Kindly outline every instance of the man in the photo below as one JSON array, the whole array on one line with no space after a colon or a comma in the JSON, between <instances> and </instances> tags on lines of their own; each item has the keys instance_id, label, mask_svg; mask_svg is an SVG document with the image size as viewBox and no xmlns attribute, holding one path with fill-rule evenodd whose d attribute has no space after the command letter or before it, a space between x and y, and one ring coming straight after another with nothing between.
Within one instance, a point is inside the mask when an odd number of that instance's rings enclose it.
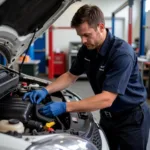
<instances>
[{"instance_id":1,"label":"man","mask_svg":"<svg viewBox=\"0 0 150 150\"><path fill-rule=\"evenodd\" d=\"M83 44L78 53L76 60L74 61L70 70L58 78L57 80L41 90L38 90L25 94L24 98L29 97L32 102L39 104L46 96L46 95L63 89L67 87L78 79L79 75L86 73L89 81L96 95L76 102L55 102L49 103L45 106L39 110L40 113L49 117L56 116L66 112L78 112L100 110L101 114L101 119L100 124L106 134L111 150L116 150L120 147L120 150L146 150L147 140L148 142L149 124L150 116L149 109L146 103L146 91L143 85L138 66L137 62L137 58L132 48L124 41L112 35L105 27L104 17L102 11L96 6L84 5L76 12L71 22L71 26L75 28L77 33L81 38Z\"/></svg>"}]
</instances>

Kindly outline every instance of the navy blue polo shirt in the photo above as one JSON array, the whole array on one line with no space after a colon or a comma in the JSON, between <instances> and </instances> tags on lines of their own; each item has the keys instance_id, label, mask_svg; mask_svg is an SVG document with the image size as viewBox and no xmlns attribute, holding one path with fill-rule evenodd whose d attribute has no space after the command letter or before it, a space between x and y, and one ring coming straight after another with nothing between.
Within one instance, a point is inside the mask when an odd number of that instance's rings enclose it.
<instances>
[{"instance_id":1,"label":"navy blue polo shirt","mask_svg":"<svg viewBox=\"0 0 150 150\"><path fill-rule=\"evenodd\" d=\"M137 57L134 51L130 45L126 42L125 41L114 36L107 30L107 35L105 40L103 44L99 50L90 50L84 45L81 47L74 62L73 62L71 67L69 71L73 74L78 76L84 73L86 73L89 81L93 90L95 94L99 94L103 91L107 91L115 93L119 94L118 95L111 107L105 109L108 111L117 112L118 112L135 107L137 105L145 101L147 96L145 88L139 71Z\"/></svg>"}]
</instances>

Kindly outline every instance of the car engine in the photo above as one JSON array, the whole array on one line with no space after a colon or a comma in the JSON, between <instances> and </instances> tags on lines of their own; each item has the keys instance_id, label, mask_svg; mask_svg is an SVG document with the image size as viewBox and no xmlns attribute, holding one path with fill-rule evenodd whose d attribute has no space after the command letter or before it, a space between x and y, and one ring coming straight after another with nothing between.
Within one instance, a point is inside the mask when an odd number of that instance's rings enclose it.
<instances>
[{"instance_id":1,"label":"car engine","mask_svg":"<svg viewBox=\"0 0 150 150\"><path fill-rule=\"evenodd\" d=\"M24 130L23 134L27 135L28 134L36 135L49 133L49 131L62 130L66 130L70 128L70 117L69 113L66 113L58 117L50 118L43 116L38 112L39 108L43 107L45 104L51 101L64 101L64 98L62 94L58 92L53 95L50 95L46 97L47 98L43 100L41 104L37 105L30 102L29 98L23 101L22 98L24 94L24 93L42 88L42 85L40 88L40 85L36 84L29 84L29 86L27 82L20 82L14 91L8 94L1 99L0 100L0 131L2 131L1 127L1 123L5 120L7 120L7 122L4 127L8 128L6 126L10 127L10 129L21 122L24 126ZM18 128L17 128L13 130L17 132ZM54 126L53 127L53 128L50 127Z\"/></svg>"},{"instance_id":2,"label":"car engine","mask_svg":"<svg viewBox=\"0 0 150 150\"><path fill-rule=\"evenodd\" d=\"M91 113L89 112L81 112L65 113L56 117L51 118L41 115L38 110L49 102L56 101L70 102L71 101L79 101L80 97L68 90L59 91L48 95L40 104L32 104L29 98L22 100L23 95L27 92L40 89L46 86L51 83L49 81L29 76L22 74L20 76L16 73L8 70L0 70L0 88L3 90L0 90L0 133L6 134L20 138L26 136L46 135L50 134L61 133L68 133L72 135L78 136L88 140L95 144L98 148L100 150L102 145L101 140L99 129L98 125L95 122Z\"/></svg>"},{"instance_id":3,"label":"car engine","mask_svg":"<svg viewBox=\"0 0 150 150\"><path fill-rule=\"evenodd\" d=\"M79 129L84 127L86 121L86 125L87 127L90 122L88 119L89 115L88 113L66 113L61 115L57 117L51 118L46 117L40 114L38 110L42 107L49 102L54 101L71 101L69 100L75 101L80 99L68 91L58 92L53 93L52 95L48 95L42 102L41 104L32 104L28 97L26 100L22 100L23 95L27 92L29 92L33 90L37 90L43 88L44 86L41 82L41 84L36 81L32 82L34 81L26 80L28 81L19 81L17 85L12 89L14 90L8 90L5 95L0 100L0 132L6 132L10 133L10 131L14 131L20 133L24 135L36 135L47 134L51 132L60 132L69 130L69 132L71 128L75 129ZM18 126L19 122L23 124L23 132L18 132ZM2 129L4 128L2 126L6 127L6 129ZM16 127L13 129L11 128Z\"/></svg>"}]
</instances>

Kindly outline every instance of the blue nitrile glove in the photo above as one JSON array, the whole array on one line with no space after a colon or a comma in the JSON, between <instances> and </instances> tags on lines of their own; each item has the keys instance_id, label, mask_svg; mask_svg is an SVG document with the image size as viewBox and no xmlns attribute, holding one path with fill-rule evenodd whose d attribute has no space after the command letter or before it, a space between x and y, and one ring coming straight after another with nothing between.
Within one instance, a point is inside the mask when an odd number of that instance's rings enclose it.
<instances>
[{"instance_id":1,"label":"blue nitrile glove","mask_svg":"<svg viewBox=\"0 0 150 150\"><path fill-rule=\"evenodd\" d=\"M28 92L24 94L23 99L24 100L28 97L29 97L31 102L34 103L38 104L44 99L46 99L44 98L48 95L48 91L44 88L40 89L42 90L35 90L31 92Z\"/></svg>"},{"instance_id":2,"label":"blue nitrile glove","mask_svg":"<svg viewBox=\"0 0 150 150\"><path fill-rule=\"evenodd\" d=\"M47 104L44 106L45 107L39 109L39 112L44 115L50 117L55 117L62 114L66 112L66 103L64 102L51 102Z\"/></svg>"}]
</instances>

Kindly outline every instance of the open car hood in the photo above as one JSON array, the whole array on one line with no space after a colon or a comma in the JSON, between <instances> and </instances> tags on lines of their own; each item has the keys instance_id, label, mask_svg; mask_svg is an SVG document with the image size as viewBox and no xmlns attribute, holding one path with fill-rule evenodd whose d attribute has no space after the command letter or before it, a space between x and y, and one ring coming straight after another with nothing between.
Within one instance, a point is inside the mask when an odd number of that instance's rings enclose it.
<instances>
[{"instance_id":1,"label":"open car hood","mask_svg":"<svg viewBox=\"0 0 150 150\"><path fill-rule=\"evenodd\" d=\"M36 32L34 40L42 34L45 30L49 28L52 23L73 3L80 0L0 0L0 53L6 57L7 61L7 66L10 67L20 55L24 53L24 52L27 48L33 36L34 32Z\"/></svg>"}]
</instances>

